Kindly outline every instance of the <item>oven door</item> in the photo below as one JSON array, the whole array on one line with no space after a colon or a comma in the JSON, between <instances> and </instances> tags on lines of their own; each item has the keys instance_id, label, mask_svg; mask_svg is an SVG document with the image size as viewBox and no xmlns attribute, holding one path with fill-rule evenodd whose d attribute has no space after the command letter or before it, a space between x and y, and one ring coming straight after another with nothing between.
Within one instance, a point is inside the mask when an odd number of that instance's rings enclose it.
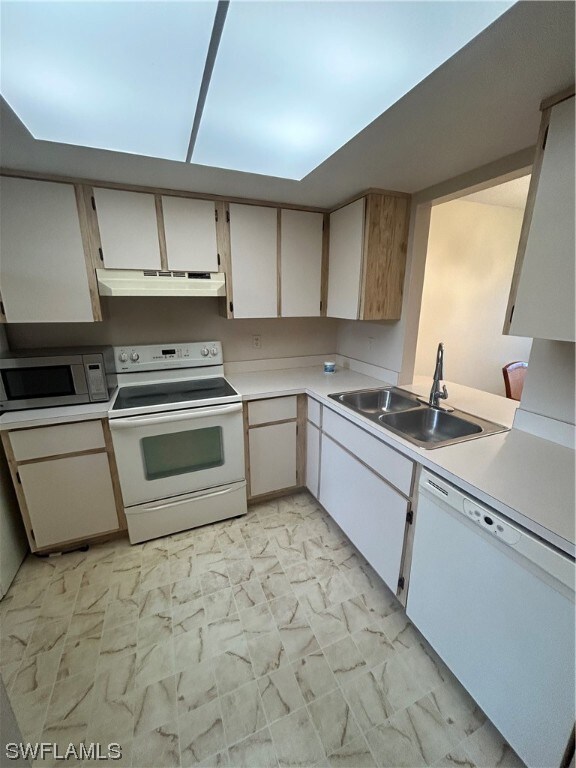
<instances>
[{"instance_id":1,"label":"oven door","mask_svg":"<svg viewBox=\"0 0 576 768\"><path fill-rule=\"evenodd\" d=\"M125 507L145 502L168 498L243 480L245 476L242 405L234 404L192 409L155 415L110 419L110 425Z\"/></svg>"}]
</instances>

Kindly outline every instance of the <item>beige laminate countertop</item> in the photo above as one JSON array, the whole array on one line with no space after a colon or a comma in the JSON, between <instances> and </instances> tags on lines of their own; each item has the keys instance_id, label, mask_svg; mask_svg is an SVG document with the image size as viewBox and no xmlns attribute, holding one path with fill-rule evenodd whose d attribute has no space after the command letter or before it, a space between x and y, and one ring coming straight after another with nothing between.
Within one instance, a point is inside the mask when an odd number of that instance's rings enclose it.
<instances>
[{"instance_id":1,"label":"beige laminate countertop","mask_svg":"<svg viewBox=\"0 0 576 768\"><path fill-rule=\"evenodd\" d=\"M7 412L0 416L0 432L10 430L42 426L47 426L55 424L107 418L109 409L116 391L115 389L110 399L102 402L76 405L32 409L19 411Z\"/></svg>"},{"instance_id":2,"label":"beige laminate countertop","mask_svg":"<svg viewBox=\"0 0 576 768\"><path fill-rule=\"evenodd\" d=\"M385 386L385 382L349 370L339 369L333 374L325 374L319 366L280 370L227 374L227 378L245 400L300 394L308 394L422 465L569 554L575 554L574 492L575 488L575 451L521 431L514 430L432 450L419 448L327 397L332 393ZM0 431L107 417L110 401L83 405L31 410L4 414L0 418ZM498 396L448 382L449 395L448 404L473 414L511 427L517 403ZM404 388L427 397L431 384L431 379L422 377Z\"/></svg>"},{"instance_id":3,"label":"beige laminate countertop","mask_svg":"<svg viewBox=\"0 0 576 768\"><path fill-rule=\"evenodd\" d=\"M347 370L338 369L335 374L324 374L320 368L307 368L234 374L226 376L246 400L302 393L312 396L427 468L569 554L575 554L575 519L574 514L575 470L575 451L517 429L432 450L417 447L327 397L329 394L349 390L384 386L384 382ZM448 382L449 397L448 404L461 410L511 427L518 403L481 391ZM418 377L413 384L401 387L427 397L431 386L431 379Z\"/></svg>"}]
</instances>

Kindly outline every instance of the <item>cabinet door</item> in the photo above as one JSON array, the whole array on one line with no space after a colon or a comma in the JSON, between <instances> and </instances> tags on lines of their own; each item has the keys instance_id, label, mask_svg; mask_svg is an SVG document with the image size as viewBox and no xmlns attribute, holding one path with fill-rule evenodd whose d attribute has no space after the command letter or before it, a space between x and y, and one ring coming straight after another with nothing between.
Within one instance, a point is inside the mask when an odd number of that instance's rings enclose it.
<instances>
[{"instance_id":1,"label":"cabinet door","mask_svg":"<svg viewBox=\"0 0 576 768\"><path fill-rule=\"evenodd\" d=\"M553 107L551 115L527 242L522 265L510 331L514 335L568 341L575 341L575 240L574 221L575 199L575 132L574 97Z\"/></svg>"},{"instance_id":2,"label":"cabinet door","mask_svg":"<svg viewBox=\"0 0 576 768\"><path fill-rule=\"evenodd\" d=\"M107 454L103 452L88 455L74 456L20 465L18 470L37 547L41 548L110 531L117 530L119 526Z\"/></svg>"},{"instance_id":3,"label":"cabinet door","mask_svg":"<svg viewBox=\"0 0 576 768\"><path fill-rule=\"evenodd\" d=\"M297 428L296 421L249 429L250 478L250 495L254 496L296 486L297 474L296 448L297 444Z\"/></svg>"},{"instance_id":4,"label":"cabinet door","mask_svg":"<svg viewBox=\"0 0 576 768\"><path fill-rule=\"evenodd\" d=\"M87 270L74 187L67 184L4 177L0 178L0 217L2 226L0 240L0 283L7 322L85 322L94 320Z\"/></svg>"},{"instance_id":5,"label":"cabinet door","mask_svg":"<svg viewBox=\"0 0 576 768\"><path fill-rule=\"evenodd\" d=\"M162 197L162 201L168 269L173 270L208 272L217 272L219 268L216 235L215 207L214 202L174 197Z\"/></svg>"},{"instance_id":6,"label":"cabinet door","mask_svg":"<svg viewBox=\"0 0 576 768\"><path fill-rule=\"evenodd\" d=\"M273 208L234 204L230 204L230 242L233 288L233 312L235 318L266 317L274 317L278 316L277 263L277 209Z\"/></svg>"},{"instance_id":7,"label":"cabinet door","mask_svg":"<svg viewBox=\"0 0 576 768\"><path fill-rule=\"evenodd\" d=\"M324 434L322 441L320 502L394 593L397 591L404 540L408 501Z\"/></svg>"},{"instance_id":8,"label":"cabinet door","mask_svg":"<svg viewBox=\"0 0 576 768\"><path fill-rule=\"evenodd\" d=\"M306 424L306 486L315 498L318 498L319 492L319 473L320 451L320 430L309 421Z\"/></svg>"},{"instance_id":9,"label":"cabinet door","mask_svg":"<svg viewBox=\"0 0 576 768\"><path fill-rule=\"evenodd\" d=\"M101 188L95 188L94 193L103 256L104 268L161 270L161 261L155 200L153 195L149 194Z\"/></svg>"},{"instance_id":10,"label":"cabinet door","mask_svg":"<svg viewBox=\"0 0 576 768\"><path fill-rule=\"evenodd\" d=\"M364 210L365 202L362 198L330 214L329 261L327 315L331 317L357 319L359 315L359 306L364 226Z\"/></svg>"},{"instance_id":11,"label":"cabinet door","mask_svg":"<svg viewBox=\"0 0 576 768\"><path fill-rule=\"evenodd\" d=\"M281 210L280 237L281 293L281 317L307 317L320 316L323 228L323 214L293 210Z\"/></svg>"}]
</instances>

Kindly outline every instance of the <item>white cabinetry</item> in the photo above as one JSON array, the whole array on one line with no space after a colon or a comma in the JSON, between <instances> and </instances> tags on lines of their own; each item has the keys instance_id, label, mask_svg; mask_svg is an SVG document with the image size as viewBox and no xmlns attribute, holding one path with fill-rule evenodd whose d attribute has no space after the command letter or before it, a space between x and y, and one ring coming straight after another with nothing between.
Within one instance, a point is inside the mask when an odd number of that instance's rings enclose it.
<instances>
[{"instance_id":1,"label":"white cabinetry","mask_svg":"<svg viewBox=\"0 0 576 768\"><path fill-rule=\"evenodd\" d=\"M359 289L361 277L364 222L364 199L360 199L334 212L330 216L329 261L327 315L331 317L357 319L359 312Z\"/></svg>"},{"instance_id":2,"label":"white cabinetry","mask_svg":"<svg viewBox=\"0 0 576 768\"><path fill-rule=\"evenodd\" d=\"M322 406L312 398L307 397L306 447L306 486L312 495L317 499L319 498L320 464L321 431L322 415Z\"/></svg>"},{"instance_id":3,"label":"white cabinetry","mask_svg":"<svg viewBox=\"0 0 576 768\"><path fill-rule=\"evenodd\" d=\"M393 592L397 592L403 549L408 501L383 480L330 438L323 434L322 442L320 502Z\"/></svg>"},{"instance_id":4,"label":"white cabinetry","mask_svg":"<svg viewBox=\"0 0 576 768\"><path fill-rule=\"evenodd\" d=\"M118 529L118 521L107 455L103 452L84 455L63 457L51 460L25 464L18 468L36 546L41 548L67 541L86 538Z\"/></svg>"},{"instance_id":5,"label":"white cabinetry","mask_svg":"<svg viewBox=\"0 0 576 768\"><path fill-rule=\"evenodd\" d=\"M104 267L122 269L144 269L161 270L161 261L155 197L151 194L102 188L94 188L93 193L95 201Z\"/></svg>"},{"instance_id":6,"label":"white cabinetry","mask_svg":"<svg viewBox=\"0 0 576 768\"><path fill-rule=\"evenodd\" d=\"M282 209L280 227L281 303L281 317L320 316L323 230L323 214L312 212Z\"/></svg>"},{"instance_id":7,"label":"white cabinetry","mask_svg":"<svg viewBox=\"0 0 576 768\"><path fill-rule=\"evenodd\" d=\"M400 576L410 501L415 466L411 460L330 409L323 406L320 470L320 502L394 593L401 590Z\"/></svg>"},{"instance_id":8,"label":"white cabinetry","mask_svg":"<svg viewBox=\"0 0 576 768\"><path fill-rule=\"evenodd\" d=\"M277 258L277 209L265 207L236 204L231 204L229 208L230 218L230 254L233 290L233 318L277 317L278 313Z\"/></svg>"},{"instance_id":9,"label":"white cabinetry","mask_svg":"<svg viewBox=\"0 0 576 768\"><path fill-rule=\"evenodd\" d=\"M87 322L100 319L98 302L93 310L90 287L90 281L83 244L74 185L15 178L1 177L0 182L1 223L0 254L0 285L5 317L8 322Z\"/></svg>"},{"instance_id":10,"label":"white cabinetry","mask_svg":"<svg viewBox=\"0 0 576 768\"><path fill-rule=\"evenodd\" d=\"M575 131L574 96L557 104L544 112L539 149L535 162L520 241L517 263L509 305L506 330L513 335L568 341L575 341L575 233L574 222L575 200Z\"/></svg>"},{"instance_id":11,"label":"white cabinetry","mask_svg":"<svg viewBox=\"0 0 576 768\"><path fill-rule=\"evenodd\" d=\"M215 204L210 201L164 196L162 202L168 270L176 270L206 272L217 272L219 268L216 233Z\"/></svg>"},{"instance_id":12,"label":"white cabinetry","mask_svg":"<svg viewBox=\"0 0 576 768\"><path fill-rule=\"evenodd\" d=\"M337 210L330 215L330 221L327 316L364 320L399 320L401 315L410 207L409 195L369 193L364 197Z\"/></svg>"},{"instance_id":13,"label":"white cabinetry","mask_svg":"<svg viewBox=\"0 0 576 768\"><path fill-rule=\"evenodd\" d=\"M32 551L56 549L119 530L120 526L118 514L120 493L112 473L115 468L113 456L107 450L104 430L109 428L98 420L3 432L2 437L22 515Z\"/></svg>"},{"instance_id":14,"label":"white cabinetry","mask_svg":"<svg viewBox=\"0 0 576 768\"><path fill-rule=\"evenodd\" d=\"M247 406L249 486L249 498L296 487L299 483L298 453L298 404L296 396L250 401Z\"/></svg>"}]
</instances>

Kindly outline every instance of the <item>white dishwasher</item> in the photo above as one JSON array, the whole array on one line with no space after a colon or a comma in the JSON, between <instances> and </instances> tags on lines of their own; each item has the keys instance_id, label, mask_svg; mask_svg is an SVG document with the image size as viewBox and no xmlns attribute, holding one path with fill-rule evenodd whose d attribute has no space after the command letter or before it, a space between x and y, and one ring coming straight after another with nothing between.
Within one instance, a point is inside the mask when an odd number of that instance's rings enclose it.
<instances>
[{"instance_id":1,"label":"white dishwasher","mask_svg":"<svg viewBox=\"0 0 576 768\"><path fill-rule=\"evenodd\" d=\"M575 709L575 651L574 560L466 495L445 481L424 470L420 477L413 552L406 613L528 766L542 768L559 767L574 728Z\"/></svg>"}]
</instances>

